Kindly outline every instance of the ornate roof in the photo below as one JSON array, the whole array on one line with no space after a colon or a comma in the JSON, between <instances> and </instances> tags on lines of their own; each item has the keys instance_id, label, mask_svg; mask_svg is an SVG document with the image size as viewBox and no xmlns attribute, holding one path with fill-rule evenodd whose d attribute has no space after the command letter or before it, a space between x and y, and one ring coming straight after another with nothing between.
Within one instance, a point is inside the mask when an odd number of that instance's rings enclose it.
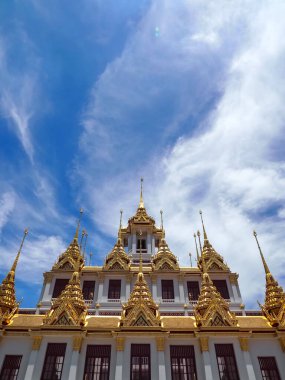
<instances>
[{"instance_id":1,"label":"ornate roof","mask_svg":"<svg viewBox=\"0 0 285 380\"><path fill-rule=\"evenodd\" d=\"M142 262L140 262L140 267L136 282L127 304L123 305L123 308L121 318L121 326L160 326L160 316L159 312L158 307L155 303L150 292L142 271Z\"/></svg>"},{"instance_id":2,"label":"ornate roof","mask_svg":"<svg viewBox=\"0 0 285 380\"><path fill-rule=\"evenodd\" d=\"M53 265L52 270L75 270L78 262L78 260L81 268L84 264L84 260L81 254L81 251L78 242L78 236L80 224L81 216L83 212L84 211L80 210L80 216L74 238L66 250L66 251L61 254L58 259L56 263Z\"/></svg>"},{"instance_id":3,"label":"ornate roof","mask_svg":"<svg viewBox=\"0 0 285 380\"><path fill-rule=\"evenodd\" d=\"M175 271L179 270L179 267L177 259L174 255L169 248L167 242L166 244L165 238L162 238L160 242L159 248L157 254L154 256L152 266L154 271L158 270L167 271L175 270Z\"/></svg>"},{"instance_id":4,"label":"ornate roof","mask_svg":"<svg viewBox=\"0 0 285 380\"><path fill-rule=\"evenodd\" d=\"M129 270L130 266L130 259L125 250L123 246L122 242L120 238L118 238L118 239L112 250L108 255L105 261L105 263L103 267L103 270L111 270L118 271L122 270L126 271Z\"/></svg>"},{"instance_id":5,"label":"ornate roof","mask_svg":"<svg viewBox=\"0 0 285 380\"><path fill-rule=\"evenodd\" d=\"M2 282L0 289L0 324L8 324L13 316L18 310L19 303L16 301L15 288L15 273L18 262L25 238L29 230L26 229L18 252L13 264L9 272Z\"/></svg>"},{"instance_id":6,"label":"ornate roof","mask_svg":"<svg viewBox=\"0 0 285 380\"><path fill-rule=\"evenodd\" d=\"M202 253L202 268L203 272L202 277L201 291L198 300L197 304L194 310L194 314L196 319L197 326L231 326L235 327L237 324L237 320L235 315L230 311L228 302L223 298L214 285L207 272L204 259L203 252Z\"/></svg>"},{"instance_id":7,"label":"ornate roof","mask_svg":"<svg viewBox=\"0 0 285 380\"><path fill-rule=\"evenodd\" d=\"M268 320L272 326L276 327L277 326L285 326L285 294L283 289L274 278L270 271L260 247L257 237L257 234L254 230L254 235L257 243L264 268L266 277L266 285L265 300L264 305L260 305L261 308L264 315Z\"/></svg>"},{"instance_id":8,"label":"ornate roof","mask_svg":"<svg viewBox=\"0 0 285 380\"><path fill-rule=\"evenodd\" d=\"M204 241L202 252L202 254L204 258L205 268L206 272L211 271L228 271L230 270L228 266L224 263L224 260L222 256L216 252L216 251L211 244L208 239L203 220L202 216L202 212L200 211L203 229ZM202 267L202 258L200 257L198 264L201 269Z\"/></svg>"},{"instance_id":9,"label":"ornate roof","mask_svg":"<svg viewBox=\"0 0 285 380\"><path fill-rule=\"evenodd\" d=\"M80 285L80 278L79 269L77 266L77 270L73 274L71 278L65 288L60 295L54 302L51 308L47 313L44 318L43 323L47 325L84 325L87 312L87 308L84 301L82 291Z\"/></svg>"}]
</instances>

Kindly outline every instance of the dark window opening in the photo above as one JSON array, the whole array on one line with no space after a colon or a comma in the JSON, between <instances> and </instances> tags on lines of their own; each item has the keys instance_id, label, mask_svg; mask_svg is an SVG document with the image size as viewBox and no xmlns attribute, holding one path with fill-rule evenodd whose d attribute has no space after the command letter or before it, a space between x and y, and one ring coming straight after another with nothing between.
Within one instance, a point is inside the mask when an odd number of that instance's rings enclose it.
<instances>
[{"instance_id":1,"label":"dark window opening","mask_svg":"<svg viewBox=\"0 0 285 380\"><path fill-rule=\"evenodd\" d=\"M6 355L3 364L0 376L0 380L17 380L18 375L22 357L21 355Z\"/></svg>"},{"instance_id":2,"label":"dark window opening","mask_svg":"<svg viewBox=\"0 0 285 380\"><path fill-rule=\"evenodd\" d=\"M229 293L226 280L213 280L213 284L214 284L218 291L224 299L230 299Z\"/></svg>"},{"instance_id":3,"label":"dark window opening","mask_svg":"<svg viewBox=\"0 0 285 380\"><path fill-rule=\"evenodd\" d=\"M121 280L109 280L108 298L109 299L120 299L121 295Z\"/></svg>"},{"instance_id":4,"label":"dark window opening","mask_svg":"<svg viewBox=\"0 0 285 380\"><path fill-rule=\"evenodd\" d=\"M109 380L110 369L111 347L110 345L88 345L87 347L86 358L85 363L84 376L83 380Z\"/></svg>"},{"instance_id":5,"label":"dark window opening","mask_svg":"<svg viewBox=\"0 0 285 380\"><path fill-rule=\"evenodd\" d=\"M138 238L137 241L137 250L146 250L146 239L144 239Z\"/></svg>"},{"instance_id":6,"label":"dark window opening","mask_svg":"<svg viewBox=\"0 0 285 380\"><path fill-rule=\"evenodd\" d=\"M52 298L58 298L63 290L64 290L65 286L68 284L69 280L70 279L56 279L56 280L52 296Z\"/></svg>"},{"instance_id":7,"label":"dark window opening","mask_svg":"<svg viewBox=\"0 0 285 380\"><path fill-rule=\"evenodd\" d=\"M172 380L197 380L196 366L195 359L194 346L170 346L171 371L172 376Z\"/></svg>"},{"instance_id":8,"label":"dark window opening","mask_svg":"<svg viewBox=\"0 0 285 380\"><path fill-rule=\"evenodd\" d=\"M150 380L151 378L150 359L150 345L148 344L132 344L131 347L131 380Z\"/></svg>"},{"instance_id":9,"label":"dark window opening","mask_svg":"<svg viewBox=\"0 0 285 380\"><path fill-rule=\"evenodd\" d=\"M220 379L221 380L227 379L228 380L239 380L239 376L237 368L236 361L232 344L216 344L215 347L218 367Z\"/></svg>"},{"instance_id":10,"label":"dark window opening","mask_svg":"<svg viewBox=\"0 0 285 380\"><path fill-rule=\"evenodd\" d=\"M124 247L128 247L128 239L126 238L124 238L123 243Z\"/></svg>"},{"instance_id":11,"label":"dark window opening","mask_svg":"<svg viewBox=\"0 0 285 380\"><path fill-rule=\"evenodd\" d=\"M83 284L83 291L82 289L84 300L93 300L94 297L95 281L84 281Z\"/></svg>"},{"instance_id":12,"label":"dark window opening","mask_svg":"<svg viewBox=\"0 0 285 380\"><path fill-rule=\"evenodd\" d=\"M160 241L161 240L157 239L155 241L155 247L158 248L160 243Z\"/></svg>"},{"instance_id":13,"label":"dark window opening","mask_svg":"<svg viewBox=\"0 0 285 380\"><path fill-rule=\"evenodd\" d=\"M174 289L173 280L161 280L162 292L162 299L174 299Z\"/></svg>"},{"instance_id":14,"label":"dark window opening","mask_svg":"<svg viewBox=\"0 0 285 380\"><path fill-rule=\"evenodd\" d=\"M47 347L46 355L45 358L44 365L41 377L41 380L59 380L61 379L64 360L66 348L66 344L64 343L49 343Z\"/></svg>"},{"instance_id":15,"label":"dark window opening","mask_svg":"<svg viewBox=\"0 0 285 380\"><path fill-rule=\"evenodd\" d=\"M198 281L189 281L187 282L188 296L190 301L194 301L198 300L199 294L200 294L199 285Z\"/></svg>"},{"instance_id":16,"label":"dark window opening","mask_svg":"<svg viewBox=\"0 0 285 380\"><path fill-rule=\"evenodd\" d=\"M277 365L275 358L276 357L258 357L260 368L263 380L281 380L280 375L278 370Z\"/></svg>"}]
</instances>

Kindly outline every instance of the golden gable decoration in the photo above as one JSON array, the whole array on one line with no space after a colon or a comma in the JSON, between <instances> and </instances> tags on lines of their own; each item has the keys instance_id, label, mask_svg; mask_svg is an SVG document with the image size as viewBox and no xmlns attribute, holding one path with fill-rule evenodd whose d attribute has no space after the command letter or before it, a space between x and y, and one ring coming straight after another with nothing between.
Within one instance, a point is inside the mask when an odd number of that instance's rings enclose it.
<instances>
[{"instance_id":1,"label":"golden gable decoration","mask_svg":"<svg viewBox=\"0 0 285 380\"><path fill-rule=\"evenodd\" d=\"M150 292L142 271L142 259L140 259L140 267L136 282L127 304L123 305L123 308L121 318L121 326L126 327L135 326L144 327L156 326L160 326L160 316L158 306L154 301Z\"/></svg>"},{"instance_id":2,"label":"golden gable decoration","mask_svg":"<svg viewBox=\"0 0 285 380\"><path fill-rule=\"evenodd\" d=\"M130 259L125 250L123 246L122 242L120 238L119 237L113 249L108 255L105 261L105 263L103 267L103 270L124 271L128 271L130 267Z\"/></svg>"},{"instance_id":3,"label":"golden gable decoration","mask_svg":"<svg viewBox=\"0 0 285 380\"><path fill-rule=\"evenodd\" d=\"M65 325L82 326L85 324L85 319L87 312L87 308L85 304L82 292L80 285L80 274L79 272L80 268L78 263L77 269L73 274L71 278L65 288L57 299L53 303L51 308L44 317L43 322L44 325L57 325L61 326Z\"/></svg>"},{"instance_id":4,"label":"golden gable decoration","mask_svg":"<svg viewBox=\"0 0 285 380\"><path fill-rule=\"evenodd\" d=\"M256 240L265 271L266 279L266 285L265 300L264 305L259 304L264 315L273 327L282 326L280 327L285 327L285 294L283 289L274 278L270 271L263 254L257 237L257 233L254 231L253 233Z\"/></svg>"},{"instance_id":5,"label":"golden gable decoration","mask_svg":"<svg viewBox=\"0 0 285 380\"><path fill-rule=\"evenodd\" d=\"M203 255L204 257L204 263L206 272L211 271L230 271L228 266L224 263L224 261L223 257L219 254L218 254L209 241L207 235L204 224L202 215L202 211L200 211L200 214L202 223L204 239L204 242L202 251L201 256ZM201 269L202 267L202 258L200 257L198 264Z\"/></svg>"},{"instance_id":6,"label":"golden gable decoration","mask_svg":"<svg viewBox=\"0 0 285 380\"><path fill-rule=\"evenodd\" d=\"M159 248L157 253L156 254L153 259L152 266L153 270L156 271L160 270L161 271L179 271L179 267L178 262L176 256L172 253L167 244L165 238L162 238L160 242Z\"/></svg>"},{"instance_id":7,"label":"golden gable decoration","mask_svg":"<svg viewBox=\"0 0 285 380\"><path fill-rule=\"evenodd\" d=\"M19 260L20 254L28 231L29 230L25 229L21 244L18 252L11 268L9 272L2 282L0 286L0 325L8 325L13 317L18 311L19 307L19 302L16 301L15 288L15 274L16 268Z\"/></svg>"},{"instance_id":8,"label":"golden gable decoration","mask_svg":"<svg viewBox=\"0 0 285 380\"><path fill-rule=\"evenodd\" d=\"M201 291L198 300L197 304L194 310L194 314L196 321L197 326L207 327L211 326L215 327L216 326L222 327L229 326L236 327L238 322L235 314L230 311L228 302L223 298L214 285L207 272L206 273L204 257L202 252L202 268L203 272L202 277Z\"/></svg>"},{"instance_id":9,"label":"golden gable decoration","mask_svg":"<svg viewBox=\"0 0 285 380\"><path fill-rule=\"evenodd\" d=\"M52 268L52 270L67 270L71 271L71 270L75 271L78 261L79 263L82 268L84 264L84 260L81 254L81 251L78 242L78 237L81 218L83 212L82 208L80 211L80 215L74 238L73 239L73 240L68 247L65 252L60 255L57 261Z\"/></svg>"}]
</instances>

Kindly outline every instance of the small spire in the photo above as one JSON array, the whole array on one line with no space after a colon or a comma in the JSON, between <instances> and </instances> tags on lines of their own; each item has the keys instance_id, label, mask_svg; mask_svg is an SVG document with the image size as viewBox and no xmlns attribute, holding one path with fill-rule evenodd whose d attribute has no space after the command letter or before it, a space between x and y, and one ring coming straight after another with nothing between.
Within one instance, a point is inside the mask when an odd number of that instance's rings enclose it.
<instances>
[{"instance_id":1,"label":"small spire","mask_svg":"<svg viewBox=\"0 0 285 380\"><path fill-rule=\"evenodd\" d=\"M192 255L190 251L189 255L191 268L193 266L192 263Z\"/></svg>"},{"instance_id":2,"label":"small spire","mask_svg":"<svg viewBox=\"0 0 285 380\"><path fill-rule=\"evenodd\" d=\"M78 221L76 230L75 234L74 239L78 240L79 230L82 216L83 212L83 210L81 207L80 211L80 215Z\"/></svg>"},{"instance_id":3,"label":"small spire","mask_svg":"<svg viewBox=\"0 0 285 380\"><path fill-rule=\"evenodd\" d=\"M145 208L143 198L143 178L141 178L141 184L140 197L139 208Z\"/></svg>"},{"instance_id":4,"label":"small spire","mask_svg":"<svg viewBox=\"0 0 285 380\"><path fill-rule=\"evenodd\" d=\"M163 210L160 210L161 220L161 229L163 230L164 229L163 222Z\"/></svg>"},{"instance_id":5,"label":"small spire","mask_svg":"<svg viewBox=\"0 0 285 380\"><path fill-rule=\"evenodd\" d=\"M264 257L258 240L256 231L254 229L253 234L256 240L260 254L263 264L265 271L266 274L270 274L270 271Z\"/></svg>"},{"instance_id":6,"label":"small spire","mask_svg":"<svg viewBox=\"0 0 285 380\"><path fill-rule=\"evenodd\" d=\"M89 232L85 231L85 240L84 244L83 257L85 257L86 247L88 237L88 233Z\"/></svg>"},{"instance_id":7,"label":"small spire","mask_svg":"<svg viewBox=\"0 0 285 380\"><path fill-rule=\"evenodd\" d=\"M143 270L142 267L143 269L142 264L142 253L140 250L140 258L139 269L139 273L143 273Z\"/></svg>"},{"instance_id":8,"label":"small spire","mask_svg":"<svg viewBox=\"0 0 285 380\"><path fill-rule=\"evenodd\" d=\"M204 240L208 240L204 224L203 220L202 211L200 210L199 212L201 219L203 229L204 239Z\"/></svg>"},{"instance_id":9,"label":"small spire","mask_svg":"<svg viewBox=\"0 0 285 380\"><path fill-rule=\"evenodd\" d=\"M24 233L21 244L16 257L12 266L11 269L12 272L15 272L19 258L24 242L26 237L28 233L28 229L26 228L24 231Z\"/></svg>"},{"instance_id":10,"label":"small spire","mask_svg":"<svg viewBox=\"0 0 285 380\"><path fill-rule=\"evenodd\" d=\"M122 223L122 219L123 211L121 208L120 213L120 222L119 227L118 238L121 239L121 235Z\"/></svg>"},{"instance_id":11,"label":"small spire","mask_svg":"<svg viewBox=\"0 0 285 380\"><path fill-rule=\"evenodd\" d=\"M194 235L194 237L196 249L197 261L198 264L200 258L199 255L197 243L196 237L197 237L195 233L194 233L193 237Z\"/></svg>"},{"instance_id":12,"label":"small spire","mask_svg":"<svg viewBox=\"0 0 285 380\"><path fill-rule=\"evenodd\" d=\"M200 236L200 232L198 229L197 234L199 240L200 252L201 256L202 254L202 248Z\"/></svg>"},{"instance_id":13,"label":"small spire","mask_svg":"<svg viewBox=\"0 0 285 380\"><path fill-rule=\"evenodd\" d=\"M82 250L82 245L83 239L86 233L85 229L82 230L80 245L80 253Z\"/></svg>"}]
</instances>

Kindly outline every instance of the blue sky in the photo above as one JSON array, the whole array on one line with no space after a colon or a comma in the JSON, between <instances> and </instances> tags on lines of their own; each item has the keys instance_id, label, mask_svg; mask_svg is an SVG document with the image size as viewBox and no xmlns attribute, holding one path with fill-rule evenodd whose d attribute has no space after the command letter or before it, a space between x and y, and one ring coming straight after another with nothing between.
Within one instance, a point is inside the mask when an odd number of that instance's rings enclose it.
<instances>
[{"instance_id":1,"label":"blue sky","mask_svg":"<svg viewBox=\"0 0 285 380\"><path fill-rule=\"evenodd\" d=\"M258 231L261 245L273 274L284 287L285 167L284 141L285 109L285 85L284 81L285 57L284 22L285 4L277 0L266 1L182 0L173 2L165 0L118 1L84 0L77 2L51 0L48 5L36 0L3 2L0 6L0 204L0 270L1 278L5 275L17 251L25 226L30 228L17 273L17 294L24 306L35 306L39 295L43 272L47 271L72 239L79 208L84 207L83 225L89 232L87 252L93 252L93 263L100 264L114 243L119 221L119 209L124 209L124 225L137 208L140 176L145 177L145 203L150 214L159 220L159 209L164 210L167 241L182 265L189 264L188 251L194 252L193 234L200 226L198 209L203 209L210 242L222 254L232 270L239 273L241 290L247 306L256 308L256 298L263 302L264 274L252 234L253 227Z\"/></svg>"}]
</instances>

